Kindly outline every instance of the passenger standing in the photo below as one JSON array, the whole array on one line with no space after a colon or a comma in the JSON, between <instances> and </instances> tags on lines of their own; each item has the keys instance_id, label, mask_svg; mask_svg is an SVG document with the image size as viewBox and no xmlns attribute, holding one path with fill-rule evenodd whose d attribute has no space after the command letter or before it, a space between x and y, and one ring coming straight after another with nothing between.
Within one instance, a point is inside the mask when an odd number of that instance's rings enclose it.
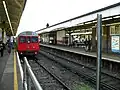
<instances>
[{"instance_id":1,"label":"passenger standing","mask_svg":"<svg viewBox=\"0 0 120 90\"><path fill-rule=\"evenodd\" d=\"M85 51L88 51L89 49L88 44L88 40L86 38L84 42L85 46Z\"/></svg>"},{"instance_id":2,"label":"passenger standing","mask_svg":"<svg viewBox=\"0 0 120 90\"><path fill-rule=\"evenodd\" d=\"M92 49L92 39L90 39L90 52Z\"/></svg>"},{"instance_id":3,"label":"passenger standing","mask_svg":"<svg viewBox=\"0 0 120 90\"><path fill-rule=\"evenodd\" d=\"M3 41L0 41L0 47L1 57L3 57L4 51L5 46L4 45Z\"/></svg>"},{"instance_id":4,"label":"passenger standing","mask_svg":"<svg viewBox=\"0 0 120 90\"><path fill-rule=\"evenodd\" d=\"M12 47L12 41L11 43L10 38L7 43L8 45L8 52L10 55Z\"/></svg>"},{"instance_id":5,"label":"passenger standing","mask_svg":"<svg viewBox=\"0 0 120 90\"><path fill-rule=\"evenodd\" d=\"M88 49L90 52L91 48L91 40L89 38L88 43Z\"/></svg>"},{"instance_id":6,"label":"passenger standing","mask_svg":"<svg viewBox=\"0 0 120 90\"><path fill-rule=\"evenodd\" d=\"M86 38L84 42L85 46L86 48L88 45L88 40Z\"/></svg>"}]
</instances>

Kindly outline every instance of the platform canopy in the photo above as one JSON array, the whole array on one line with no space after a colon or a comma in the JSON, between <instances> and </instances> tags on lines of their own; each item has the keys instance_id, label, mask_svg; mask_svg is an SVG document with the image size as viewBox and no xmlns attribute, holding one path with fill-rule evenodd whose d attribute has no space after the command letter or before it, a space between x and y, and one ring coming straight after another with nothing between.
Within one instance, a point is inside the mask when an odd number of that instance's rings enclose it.
<instances>
[{"instance_id":1,"label":"platform canopy","mask_svg":"<svg viewBox=\"0 0 120 90\"><path fill-rule=\"evenodd\" d=\"M120 2L117 3L106 7L103 7L103 8L87 13L80 16L78 16L74 18L61 22L45 28L35 31L39 34L45 33L53 31L66 30L79 29L83 29L87 27L89 27L96 26L97 22L97 14L102 14L102 18L103 24L106 24L104 25L112 23L120 22Z\"/></svg>"},{"instance_id":2,"label":"platform canopy","mask_svg":"<svg viewBox=\"0 0 120 90\"><path fill-rule=\"evenodd\" d=\"M6 31L7 35L12 36L12 35L16 35L17 30L20 20L21 16L25 6L27 0L0 0L0 28L4 29Z\"/></svg>"}]
</instances>

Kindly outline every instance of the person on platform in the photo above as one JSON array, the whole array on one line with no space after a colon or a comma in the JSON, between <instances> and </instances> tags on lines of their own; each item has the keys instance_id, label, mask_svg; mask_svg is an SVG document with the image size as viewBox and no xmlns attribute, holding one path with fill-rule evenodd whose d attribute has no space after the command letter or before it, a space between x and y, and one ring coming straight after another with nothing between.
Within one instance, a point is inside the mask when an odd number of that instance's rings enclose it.
<instances>
[{"instance_id":1,"label":"person on platform","mask_svg":"<svg viewBox=\"0 0 120 90\"><path fill-rule=\"evenodd\" d=\"M11 43L10 38L7 42L8 50L9 55L11 53L12 45L12 41Z\"/></svg>"},{"instance_id":2,"label":"person on platform","mask_svg":"<svg viewBox=\"0 0 120 90\"><path fill-rule=\"evenodd\" d=\"M3 57L4 51L5 46L4 45L3 41L0 41L0 49L1 57Z\"/></svg>"}]
</instances>

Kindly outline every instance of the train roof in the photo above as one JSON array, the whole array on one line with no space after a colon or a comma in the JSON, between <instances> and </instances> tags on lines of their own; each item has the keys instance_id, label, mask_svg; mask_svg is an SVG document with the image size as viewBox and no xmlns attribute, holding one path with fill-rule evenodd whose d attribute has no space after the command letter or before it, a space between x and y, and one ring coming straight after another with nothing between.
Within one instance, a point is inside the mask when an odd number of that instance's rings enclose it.
<instances>
[{"instance_id":1,"label":"train roof","mask_svg":"<svg viewBox=\"0 0 120 90\"><path fill-rule=\"evenodd\" d=\"M26 31L21 33L17 36L37 36L39 35L35 32L31 31Z\"/></svg>"}]
</instances>

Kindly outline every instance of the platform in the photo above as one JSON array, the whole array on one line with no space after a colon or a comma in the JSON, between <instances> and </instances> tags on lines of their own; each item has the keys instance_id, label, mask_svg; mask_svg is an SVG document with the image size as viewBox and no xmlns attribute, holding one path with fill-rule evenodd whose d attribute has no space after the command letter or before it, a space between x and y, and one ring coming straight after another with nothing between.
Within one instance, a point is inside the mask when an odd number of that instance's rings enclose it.
<instances>
[{"instance_id":1,"label":"platform","mask_svg":"<svg viewBox=\"0 0 120 90\"><path fill-rule=\"evenodd\" d=\"M83 49L85 48L77 47L72 47L60 45L56 45L44 44L40 44L40 45L49 47L62 50L65 51L71 52L84 55L95 57L97 57L97 53L95 52L87 52ZM120 55L118 55L114 53L102 53L102 59L114 62L120 63Z\"/></svg>"},{"instance_id":2,"label":"platform","mask_svg":"<svg viewBox=\"0 0 120 90\"><path fill-rule=\"evenodd\" d=\"M22 81L20 76L20 72L18 64L16 57L16 54L13 49L9 55L6 49L4 52L4 56L2 58L0 55L0 90L23 90L22 85Z\"/></svg>"}]
</instances>

